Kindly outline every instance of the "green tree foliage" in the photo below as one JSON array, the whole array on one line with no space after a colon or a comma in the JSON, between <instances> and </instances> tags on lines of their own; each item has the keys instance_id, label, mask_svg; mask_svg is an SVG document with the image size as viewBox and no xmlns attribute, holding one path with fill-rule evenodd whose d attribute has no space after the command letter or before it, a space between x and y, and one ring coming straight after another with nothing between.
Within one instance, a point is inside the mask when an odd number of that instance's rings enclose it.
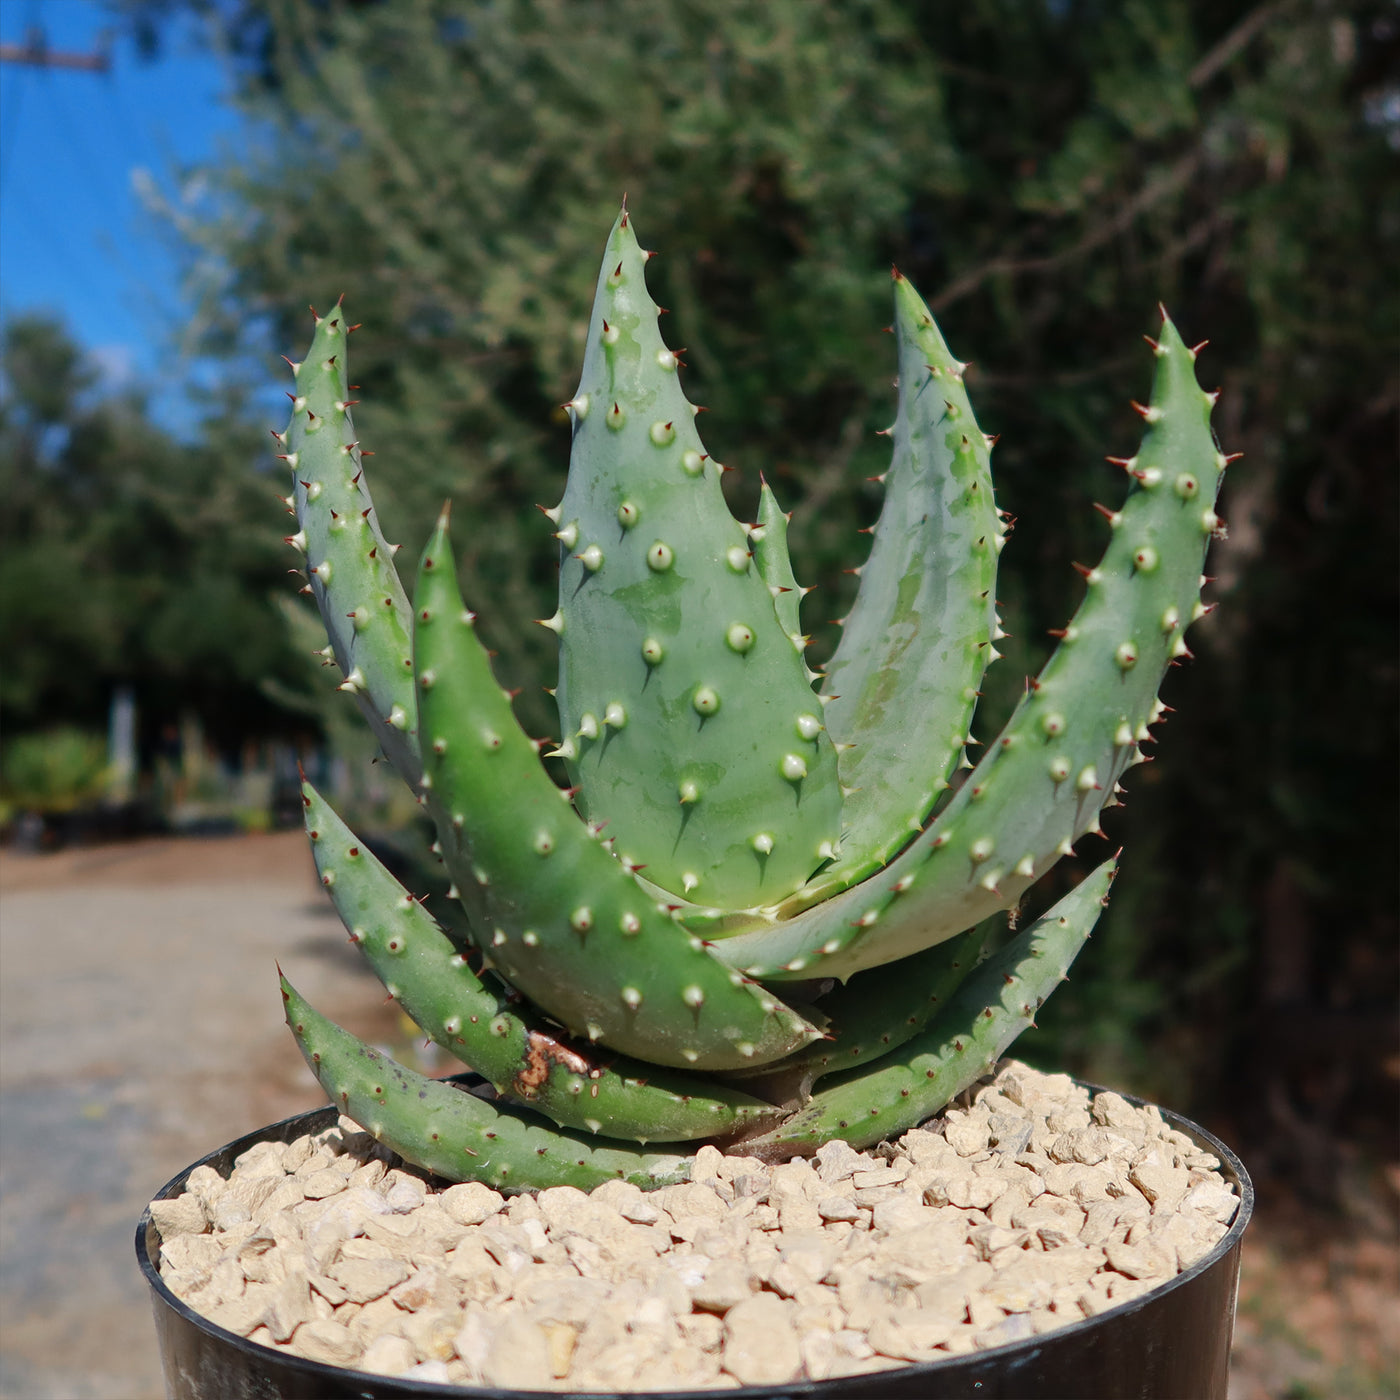
<instances>
[{"instance_id":1,"label":"green tree foliage","mask_svg":"<svg viewBox=\"0 0 1400 1400\"><path fill-rule=\"evenodd\" d=\"M221 202L198 236L225 272L214 336L279 350L302 341L304 300L349 295L363 437L378 451L375 493L391 535L416 550L447 494L466 545L464 580L512 685L547 673L553 643L528 621L553 611L549 539L532 507L559 498L569 435L557 405L573 392L599 241L625 189L643 237L662 250L651 284L673 319L713 453L736 467L735 509L753 511L760 469L794 508L793 552L822 590L807 603L809 627L844 611L848 568L879 499L863 479L884 469L880 429L892 412L886 266L893 259L931 299L953 347L979 361L969 380L983 423L1003 436L995 458L1001 503L1024 520L1002 559L1012 643L983 713L995 723L1076 597L1070 559L1094 557L1104 528L1084 502L1120 489L1102 454L1130 450L1135 424L1124 399L1147 384L1147 357L1122 354L1163 300L1225 387L1216 420L1225 450L1244 452L1223 497L1232 535L1212 556L1221 608L1166 696L1191 717L1167 730L1169 760L1132 784L1131 846L1098 954L1055 1004L1058 1033L1097 1071L1198 1077L1302 1008L1321 1016L1319 1040L1338 1046L1392 968L1394 804L1356 772L1394 774L1394 287L1377 265L1400 228L1395 182L1394 6L1324 0L971 0L955 6L900 0L501 0L209 1L200 5L241 64L244 101L267 141L214 173Z\"/></svg>"},{"instance_id":2,"label":"green tree foliage","mask_svg":"<svg viewBox=\"0 0 1400 1400\"><path fill-rule=\"evenodd\" d=\"M265 675L295 679L304 669L290 650L274 598L284 590L286 567L270 481L259 477L251 465L260 450L236 401L214 408L198 447L179 443L149 422L139 395L101 390L95 374L61 325L38 316L10 321L0 351L3 386L0 405L0 637L0 695L10 732L66 720L103 728L112 687L132 684L149 726L175 720L186 707L200 711L215 736L235 740L252 730L286 725L258 688Z\"/></svg>"}]
</instances>

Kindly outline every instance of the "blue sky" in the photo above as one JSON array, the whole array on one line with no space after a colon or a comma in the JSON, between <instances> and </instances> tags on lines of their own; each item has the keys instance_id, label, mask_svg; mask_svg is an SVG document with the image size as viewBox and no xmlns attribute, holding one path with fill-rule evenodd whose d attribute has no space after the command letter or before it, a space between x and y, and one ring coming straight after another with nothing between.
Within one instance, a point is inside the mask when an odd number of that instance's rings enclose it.
<instances>
[{"instance_id":1,"label":"blue sky","mask_svg":"<svg viewBox=\"0 0 1400 1400\"><path fill-rule=\"evenodd\" d=\"M195 47L191 35L166 32L161 57L152 63L139 58L129 40L113 33L107 74L0 63L0 317L42 308L57 313L115 382L142 382L154 387L153 411L159 420L178 430L191 422L177 376L169 374L169 351L189 311L180 287L180 261L173 234L145 208L138 191L144 183L171 197L179 187L179 172L213 156L240 136L240 118L223 97L230 87L218 58ZM22 44L31 25L39 29L51 50L91 53L101 46L112 17L99 0L0 0L0 42Z\"/></svg>"}]
</instances>

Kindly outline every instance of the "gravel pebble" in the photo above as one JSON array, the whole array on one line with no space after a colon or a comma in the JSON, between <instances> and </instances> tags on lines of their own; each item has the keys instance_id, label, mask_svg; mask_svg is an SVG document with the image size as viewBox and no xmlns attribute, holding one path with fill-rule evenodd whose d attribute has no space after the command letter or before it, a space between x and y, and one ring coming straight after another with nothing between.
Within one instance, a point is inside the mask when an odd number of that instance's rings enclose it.
<instances>
[{"instance_id":1,"label":"gravel pebble","mask_svg":"<svg viewBox=\"0 0 1400 1400\"><path fill-rule=\"evenodd\" d=\"M780 1384L796 1379L801 1371L801 1354L798 1337L788 1308L773 1294L761 1293L750 1296L726 1313L723 1352L724 1369L742 1384L754 1386Z\"/></svg>"},{"instance_id":2,"label":"gravel pebble","mask_svg":"<svg viewBox=\"0 0 1400 1400\"><path fill-rule=\"evenodd\" d=\"M209 1223L203 1204L195 1193L187 1191L176 1198L151 1202L152 1218L163 1240L168 1242L178 1235L189 1234L203 1234Z\"/></svg>"},{"instance_id":3,"label":"gravel pebble","mask_svg":"<svg viewBox=\"0 0 1400 1400\"><path fill-rule=\"evenodd\" d=\"M809 1158L774 1165L701 1147L689 1182L648 1193L614 1180L589 1193L564 1186L510 1197L476 1182L435 1190L349 1121L291 1143L259 1143L239 1158L229 1181L200 1166L177 1198L152 1204L163 1278L176 1294L223 1327L277 1350L377 1374L459 1385L541 1390L718 1389L862 1374L1024 1340L1128 1302L1201 1259L1226 1232L1239 1200L1213 1157L1151 1110L1009 1061L992 1080L924 1126L866 1153L835 1140Z\"/></svg>"},{"instance_id":4,"label":"gravel pebble","mask_svg":"<svg viewBox=\"0 0 1400 1400\"><path fill-rule=\"evenodd\" d=\"M459 1225L466 1226L481 1224L499 1212L505 1205L504 1197L498 1192L482 1183L470 1182L451 1186L439 1195L438 1202L446 1214Z\"/></svg>"}]
</instances>

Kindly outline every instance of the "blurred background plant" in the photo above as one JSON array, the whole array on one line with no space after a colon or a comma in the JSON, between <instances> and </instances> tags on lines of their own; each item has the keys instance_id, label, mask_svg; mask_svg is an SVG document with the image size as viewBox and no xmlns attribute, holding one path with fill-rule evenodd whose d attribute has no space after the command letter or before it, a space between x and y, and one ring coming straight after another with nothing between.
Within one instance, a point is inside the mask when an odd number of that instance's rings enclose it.
<instances>
[{"instance_id":1,"label":"blurred background plant","mask_svg":"<svg viewBox=\"0 0 1400 1400\"><path fill-rule=\"evenodd\" d=\"M5 746L0 772L0 815L6 818L15 811L63 813L104 795L109 775L107 745L104 737L69 725L22 734Z\"/></svg>"},{"instance_id":2,"label":"blurred background plant","mask_svg":"<svg viewBox=\"0 0 1400 1400\"><path fill-rule=\"evenodd\" d=\"M828 652L878 499L864 479L883 470L891 411L888 265L893 260L929 298L954 349L978 358L968 382L997 447L998 502L1023 520L1002 559L1007 658L992 671L978 727L997 726L1077 596L1070 560L1091 557L1103 527L1086 505L1120 489L1102 455L1130 450L1147 360L1122 350L1165 302L1225 391L1215 420L1226 451L1242 451L1222 498L1231 536L1211 554L1219 607L1164 693L1183 713L1107 828L1127 842L1121 879L1095 948L1048 1009L1039 1054L1209 1114L1234 1115L1269 1167L1333 1202L1392 1148L1396 1052L1396 287L1379 264L1400 231L1400 10L1389 0L971 0L954 7L895 0L388 0L122 0L113 9L148 47L191 15L231 66L249 140L182 183L189 197L165 207L200 295L200 350L225 356L229 377L194 450L162 439L131 401L89 401L79 360L52 326L13 325L26 364L41 351L63 372L5 369L4 699L15 729L100 721L114 684L135 687L146 751L189 710L224 751L275 738L365 772L289 609L273 444L247 410L306 332L305 307L348 295L361 427L388 536L415 554L446 496L464 548L463 583L533 732L549 734L553 640L529 621L553 612L553 542L535 507L559 499L568 452L563 403L575 385L600 239L625 189L643 239L662 250L650 281L680 343L738 514L751 519L761 470L789 509L816 658Z\"/></svg>"},{"instance_id":3,"label":"blurred background plant","mask_svg":"<svg viewBox=\"0 0 1400 1400\"><path fill-rule=\"evenodd\" d=\"M313 729L264 696L269 679L305 689L303 661L292 652L273 599L285 580L284 550L268 511L271 493L256 463L260 448L239 387L206 404L197 445L181 442L151 422L139 391L107 389L62 325L40 315L10 319L0 342L0 580L0 704L5 709L4 797L12 818L30 813L25 831L41 844L79 836L117 835L164 822L180 827L259 827L272 822L273 753Z\"/></svg>"}]
</instances>

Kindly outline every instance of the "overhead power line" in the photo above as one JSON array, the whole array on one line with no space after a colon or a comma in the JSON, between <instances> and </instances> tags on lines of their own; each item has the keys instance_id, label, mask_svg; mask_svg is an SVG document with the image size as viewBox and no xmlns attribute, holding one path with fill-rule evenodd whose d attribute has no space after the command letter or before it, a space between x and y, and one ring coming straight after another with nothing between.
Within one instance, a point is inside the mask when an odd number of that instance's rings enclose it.
<instances>
[{"instance_id":1,"label":"overhead power line","mask_svg":"<svg viewBox=\"0 0 1400 1400\"><path fill-rule=\"evenodd\" d=\"M96 48L90 52L67 51L50 47L44 27L35 21L27 26L22 44L0 42L0 63L11 63L33 68L70 70L106 74L111 71L110 36L107 30L99 31ZM7 99L0 120L0 186L3 184L18 118L19 100L23 84L13 83L7 87ZM31 15L37 17L38 7L36 3L31 8Z\"/></svg>"},{"instance_id":2,"label":"overhead power line","mask_svg":"<svg viewBox=\"0 0 1400 1400\"><path fill-rule=\"evenodd\" d=\"M57 68L105 73L110 70L110 54L104 42L93 52L79 52L60 50L49 47L44 31L37 27L32 27L26 33L22 44L0 43L0 61L44 68Z\"/></svg>"}]
</instances>

